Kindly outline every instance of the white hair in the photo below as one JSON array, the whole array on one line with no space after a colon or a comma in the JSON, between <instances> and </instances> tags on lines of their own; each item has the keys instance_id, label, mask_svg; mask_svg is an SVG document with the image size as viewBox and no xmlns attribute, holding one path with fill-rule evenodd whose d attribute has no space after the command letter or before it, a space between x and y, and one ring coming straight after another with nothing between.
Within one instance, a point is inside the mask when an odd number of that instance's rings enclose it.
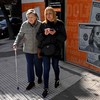
<instances>
[{"instance_id":1,"label":"white hair","mask_svg":"<svg viewBox=\"0 0 100 100\"><path fill-rule=\"evenodd\" d=\"M34 9L29 9L28 11L27 9L26 16L26 18L29 14L33 13L31 14L34 14L37 18L38 16Z\"/></svg>"}]
</instances>

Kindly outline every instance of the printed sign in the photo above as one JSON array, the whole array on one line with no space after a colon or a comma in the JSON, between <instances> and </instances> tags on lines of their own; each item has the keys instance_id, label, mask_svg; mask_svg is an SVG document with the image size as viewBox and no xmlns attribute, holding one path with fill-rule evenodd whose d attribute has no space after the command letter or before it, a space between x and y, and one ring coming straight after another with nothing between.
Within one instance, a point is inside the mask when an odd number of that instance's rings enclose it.
<instances>
[{"instance_id":1,"label":"printed sign","mask_svg":"<svg viewBox=\"0 0 100 100\"><path fill-rule=\"evenodd\" d=\"M86 24L82 23L83 24L79 24L79 50L81 50L87 52L100 53L100 25L99 24L87 23Z\"/></svg>"},{"instance_id":2,"label":"printed sign","mask_svg":"<svg viewBox=\"0 0 100 100\"><path fill-rule=\"evenodd\" d=\"M94 53L88 53L87 58L87 62L98 67L100 67L100 54Z\"/></svg>"},{"instance_id":3,"label":"printed sign","mask_svg":"<svg viewBox=\"0 0 100 100\"><path fill-rule=\"evenodd\" d=\"M100 1L93 1L92 5L91 14L90 22L93 23L100 23Z\"/></svg>"}]
</instances>

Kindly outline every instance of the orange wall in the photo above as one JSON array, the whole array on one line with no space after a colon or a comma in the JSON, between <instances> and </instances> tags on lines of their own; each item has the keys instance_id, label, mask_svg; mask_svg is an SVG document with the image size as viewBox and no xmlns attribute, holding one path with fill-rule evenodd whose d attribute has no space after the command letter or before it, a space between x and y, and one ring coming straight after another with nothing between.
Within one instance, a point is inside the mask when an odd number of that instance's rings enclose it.
<instances>
[{"instance_id":1,"label":"orange wall","mask_svg":"<svg viewBox=\"0 0 100 100\"><path fill-rule=\"evenodd\" d=\"M92 4L92 0L67 0L66 3L66 22L67 36L66 51L66 59L67 61L72 63L75 64L91 69L95 71L100 72L100 68L98 68L86 62L86 59L87 53L79 51L78 48L78 24L81 23L88 23L89 21L90 15Z\"/></svg>"},{"instance_id":2,"label":"orange wall","mask_svg":"<svg viewBox=\"0 0 100 100\"><path fill-rule=\"evenodd\" d=\"M26 3L22 4L22 12L24 12L31 8L40 7L40 13L41 17L40 15L42 21L44 17L43 12L44 14L45 4L44 2L36 2L38 3L34 2L32 3Z\"/></svg>"}]
</instances>

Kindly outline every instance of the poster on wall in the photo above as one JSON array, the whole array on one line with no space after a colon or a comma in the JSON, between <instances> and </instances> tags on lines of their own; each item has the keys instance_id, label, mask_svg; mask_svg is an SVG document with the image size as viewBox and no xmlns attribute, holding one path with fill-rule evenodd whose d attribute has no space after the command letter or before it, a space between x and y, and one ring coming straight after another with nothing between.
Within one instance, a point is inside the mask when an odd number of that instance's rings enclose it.
<instances>
[{"instance_id":1,"label":"poster on wall","mask_svg":"<svg viewBox=\"0 0 100 100\"><path fill-rule=\"evenodd\" d=\"M100 24L96 22L93 22L97 19L95 19L96 13L95 15L93 14L94 12L99 13L100 11L100 7L97 7L99 9L95 9L97 8L93 6L92 6L94 1L95 2L97 1L97 5L100 1L94 0L64 0L66 1L65 12L66 22L65 20L66 25L67 41L65 47L66 45L66 55L65 53L66 57L66 61L70 63L90 69L97 72L100 72L100 67L95 67L97 66L92 64L88 62L87 61L87 57L88 53L89 53L93 54L92 53L96 52L96 54L100 54L100 53L97 52L100 52L100 49L97 48L100 48L99 43L100 45L99 40L100 40L99 37L99 33L100 31L95 34L97 35L94 35L94 27L98 25L93 25L96 24ZM91 49L90 51L84 48L87 48L91 43ZM97 44L96 42L94 43L95 40L98 40ZM96 49L95 50L92 48L96 47ZM90 37L91 35L91 39L90 41ZM95 37L95 38L92 37L96 36ZM99 19L98 17L97 20Z\"/></svg>"},{"instance_id":2,"label":"poster on wall","mask_svg":"<svg viewBox=\"0 0 100 100\"><path fill-rule=\"evenodd\" d=\"M100 54L95 53L91 53L91 52L87 54L87 63L88 63L100 68Z\"/></svg>"},{"instance_id":3,"label":"poster on wall","mask_svg":"<svg viewBox=\"0 0 100 100\"><path fill-rule=\"evenodd\" d=\"M100 23L100 1L93 1L92 6L91 13L90 22L93 23Z\"/></svg>"},{"instance_id":4,"label":"poster on wall","mask_svg":"<svg viewBox=\"0 0 100 100\"><path fill-rule=\"evenodd\" d=\"M79 37L79 42L78 49L82 51L87 52L100 53L100 25L99 24L87 23L80 23L79 26L79 31L78 29Z\"/></svg>"}]
</instances>

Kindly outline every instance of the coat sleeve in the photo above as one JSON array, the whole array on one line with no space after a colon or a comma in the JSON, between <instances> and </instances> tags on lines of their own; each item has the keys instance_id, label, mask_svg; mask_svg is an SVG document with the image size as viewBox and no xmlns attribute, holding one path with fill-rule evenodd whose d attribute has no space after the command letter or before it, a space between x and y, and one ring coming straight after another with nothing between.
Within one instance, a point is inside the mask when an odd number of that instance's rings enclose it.
<instances>
[{"instance_id":1,"label":"coat sleeve","mask_svg":"<svg viewBox=\"0 0 100 100\"><path fill-rule=\"evenodd\" d=\"M26 32L24 32L26 28L25 29L24 24L22 24L20 28L19 32L14 42L14 44L19 45L19 43L20 43L24 36L24 33Z\"/></svg>"},{"instance_id":2,"label":"coat sleeve","mask_svg":"<svg viewBox=\"0 0 100 100\"><path fill-rule=\"evenodd\" d=\"M43 41L45 37L44 33L44 29L43 24L41 24L39 29L36 35L37 40L40 42L42 42Z\"/></svg>"},{"instance_id":3,"label":"coat sleeve","mask_svg":"<svg viewBox=\"0 0 100 100\"><path fill-rule=\"evenodd\" d=\"M57 26L59 26L56 31L57 31L57 35L56 39L61 42L64 42L66 39L67 38L66 33L65 27L63 22L58 23L61 24Z\"/></svg>"}]
</instances>

